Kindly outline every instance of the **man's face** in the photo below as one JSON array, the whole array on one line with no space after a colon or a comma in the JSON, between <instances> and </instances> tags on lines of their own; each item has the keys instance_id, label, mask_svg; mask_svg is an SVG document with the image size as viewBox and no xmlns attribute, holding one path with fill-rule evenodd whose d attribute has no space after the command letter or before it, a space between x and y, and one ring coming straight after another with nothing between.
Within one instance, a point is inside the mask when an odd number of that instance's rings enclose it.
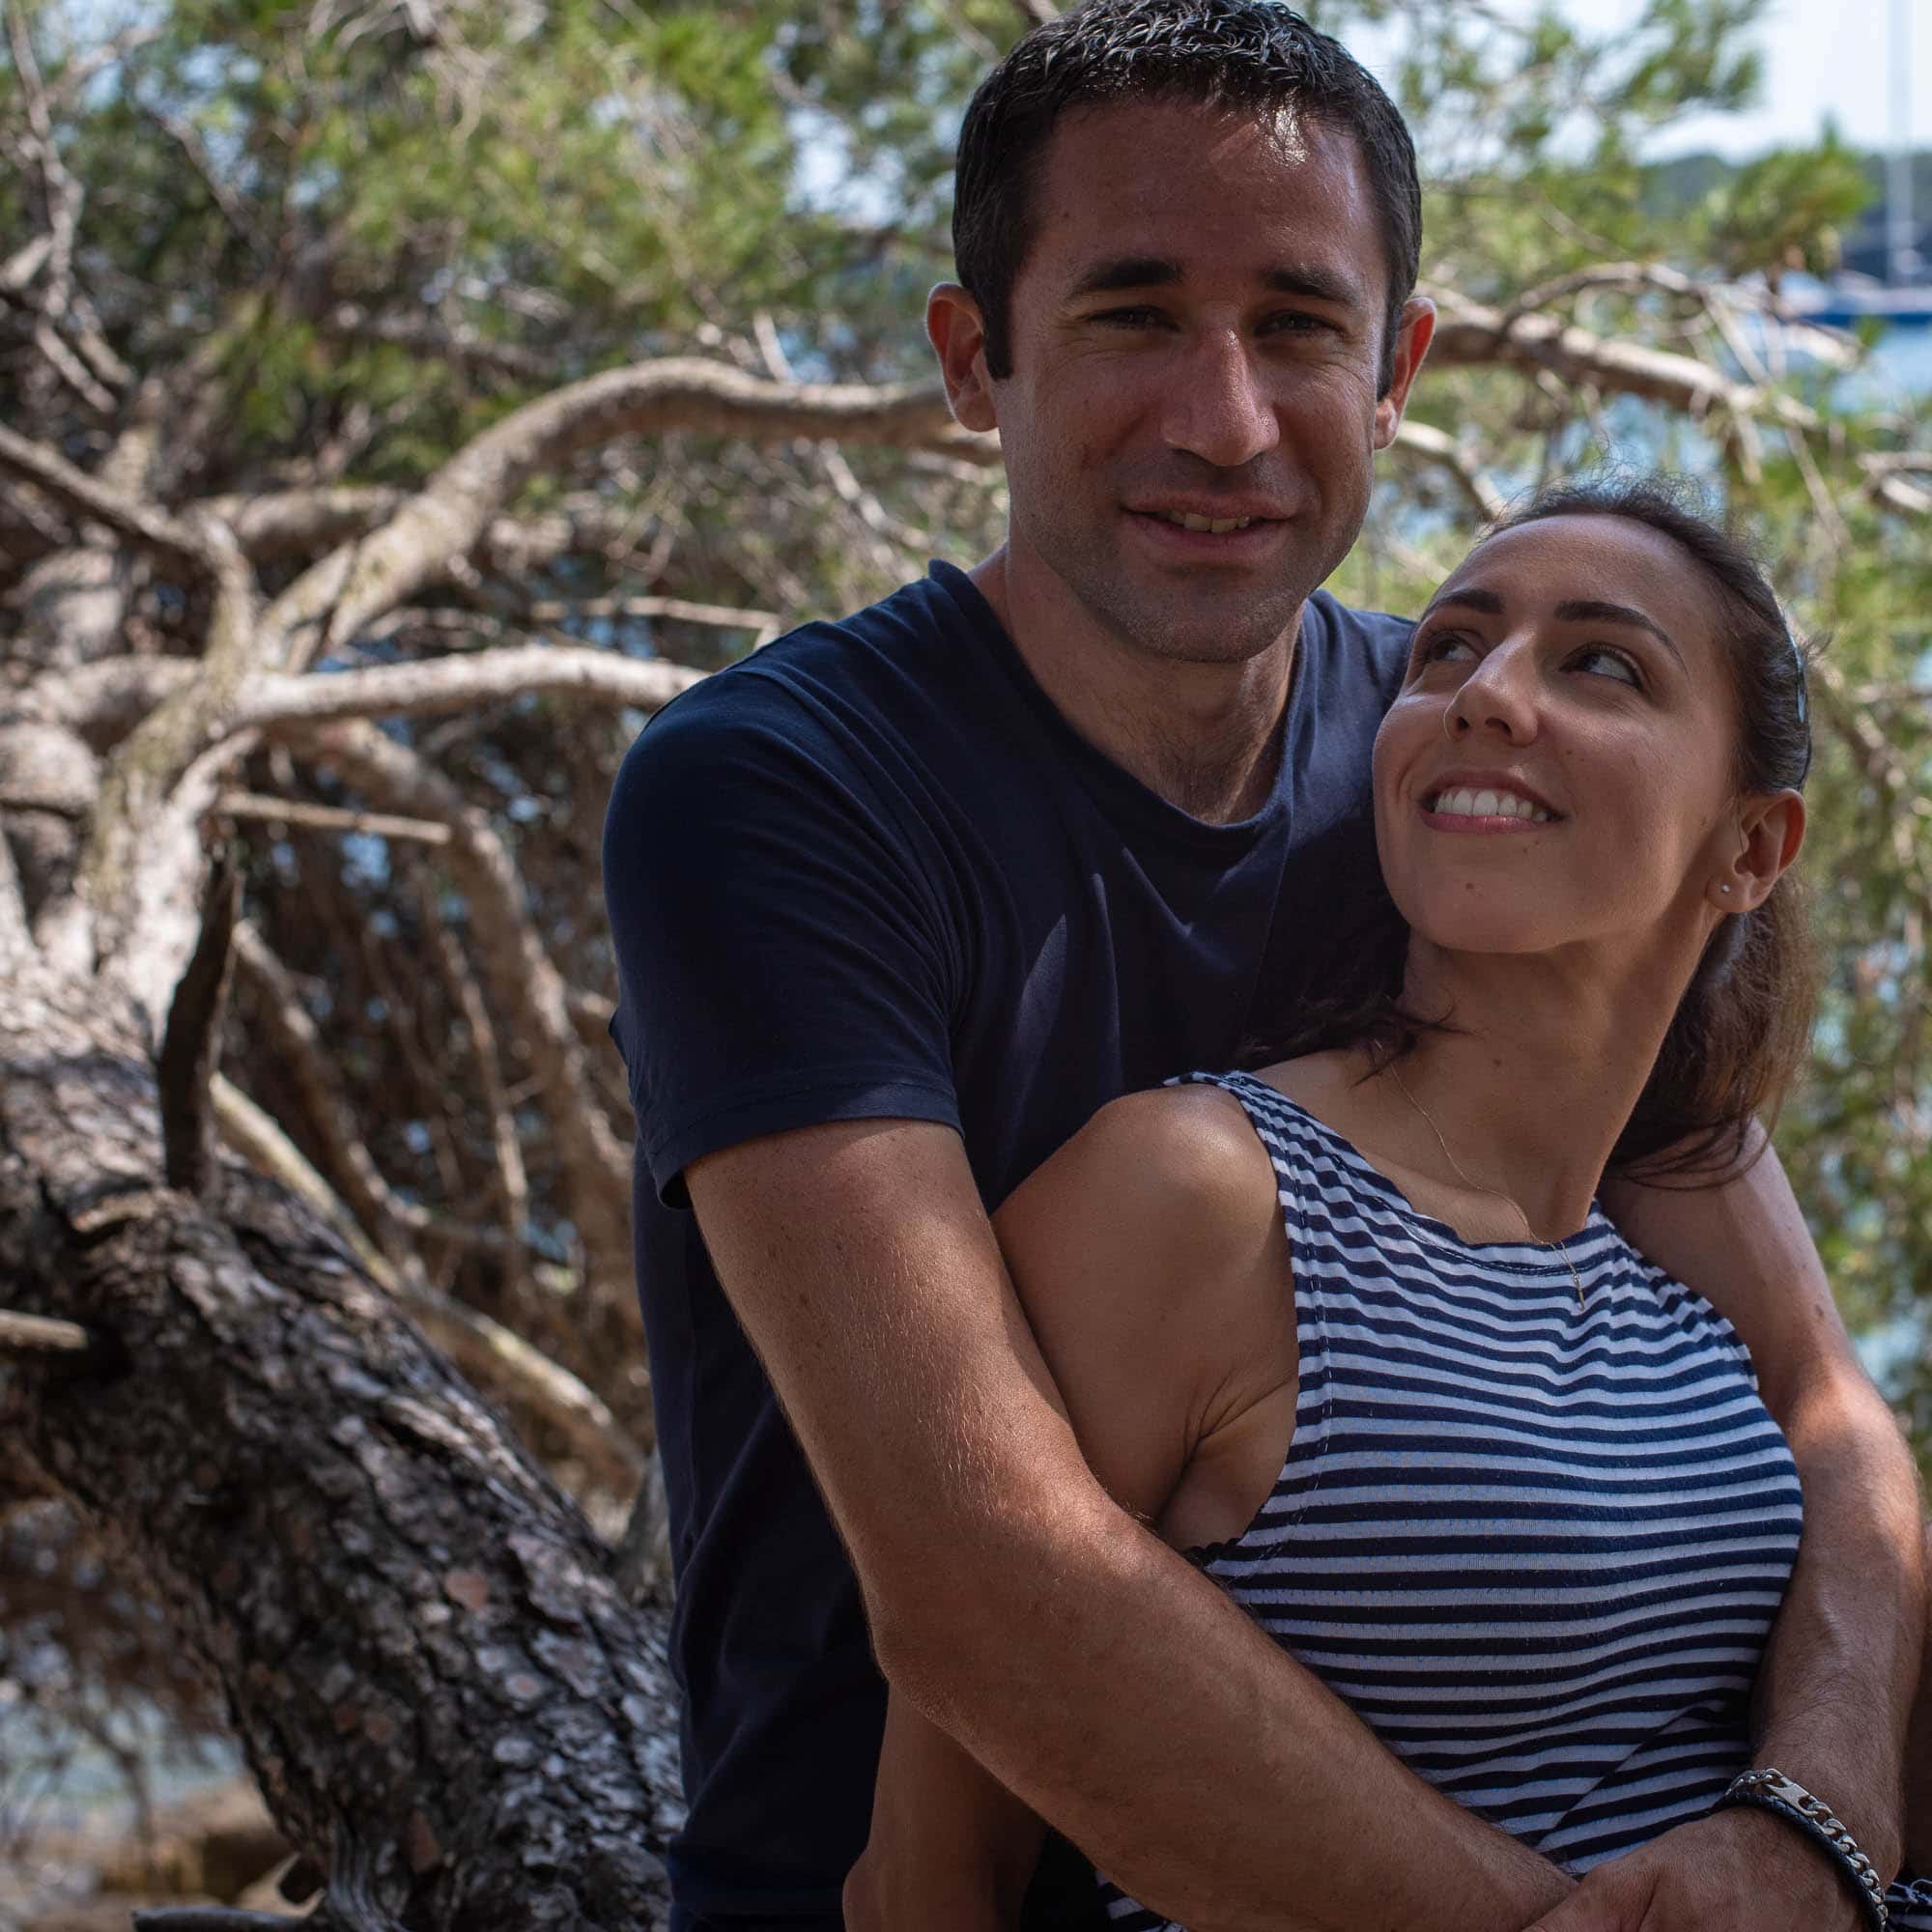
<instances>
[{"instance_id":1,"label":"man's face","mask_svg":"<svg viewBox=\"0 0 1932 1932\"><path fill-rule=\"evenodd\" d=\"M1293 626L1301 604L1350 549L1367 508L1373 451L1393 437L1406 376L1378 407L1386 282L1379 225L1357 143L1320 121L1143 99L1073 111L1051 135L1034 192L1035 238L1011 295L1012 376L990 385L1010 489L1009 570L1037 591L1062 592L1118 642L1170 661L1235 664L1264 650Z\"/></svg>"}]
</instances>

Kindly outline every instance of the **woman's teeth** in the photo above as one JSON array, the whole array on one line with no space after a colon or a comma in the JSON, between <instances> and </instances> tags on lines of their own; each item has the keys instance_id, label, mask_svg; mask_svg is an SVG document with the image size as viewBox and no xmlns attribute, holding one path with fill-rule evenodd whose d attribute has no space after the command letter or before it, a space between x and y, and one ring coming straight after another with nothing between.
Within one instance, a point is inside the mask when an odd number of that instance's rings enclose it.
<instances>
[{"instance_id":1,"label":"woman's teeth","mask_svg":"<svg viewBox=\"0 0 1932 1932\"><path fill-rule=\"evenodd\" d=\"M1512 817L1538 823L1549 822L1553 815L1547 809L1510 793L1462 787L1439 794L1428 808L1438 814L1479 817Z\"/></svg>"},{"instance_id":2,"label":"woman's teeth","mask_svg":"<svg viewBox=\"0 0 1932 1932\"><path fill-rule=\"evenodd\" d=\"M1177 513L1159 512L1160 516L1166 521L1191 531L1220 533L1249 527L1254 518L1213 519L1192 513Z\"/></svg>"}]
</instances>

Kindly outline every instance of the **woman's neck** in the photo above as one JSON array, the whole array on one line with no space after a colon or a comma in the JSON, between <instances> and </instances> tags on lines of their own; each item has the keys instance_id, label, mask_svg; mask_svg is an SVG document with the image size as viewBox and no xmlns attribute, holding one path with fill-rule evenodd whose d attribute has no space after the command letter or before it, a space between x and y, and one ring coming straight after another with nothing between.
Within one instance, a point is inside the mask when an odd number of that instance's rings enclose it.
<instances>
[{"instance_id":1,"label":"woman's neck","mask_svg":"<svg viewBox=\"0 0 1932 1932\"><path fill-rule=\"evenodd\" d=\"M1479 1193L1499 1192L1520 1208L1535 1239L1555 1240L1583 1226L1605 1166L1652 1069L1695 958L1626 957L1614 971L1583 946L1553 954L1474 957L1442 952L1419 938L1410 943L1403 1006L1425 1018L1447 1013L1452 1031L1424 1032L1415 1049L1370 1081L1380 1124L1406 1164Z\"/></svg>"}]
</instances>

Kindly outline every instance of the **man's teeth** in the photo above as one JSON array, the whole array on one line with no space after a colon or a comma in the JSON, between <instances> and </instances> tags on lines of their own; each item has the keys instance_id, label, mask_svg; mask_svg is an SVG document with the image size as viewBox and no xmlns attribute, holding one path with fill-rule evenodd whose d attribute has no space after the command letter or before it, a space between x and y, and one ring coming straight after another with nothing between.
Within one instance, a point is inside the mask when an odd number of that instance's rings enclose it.
<instances>
[{"instance_id":1,"label":"man's teeth","mask_svg":"<svg viewBox=\"0 0 1932 1932\"><path fill-rule=\"evenodd\" d=\"M1549 810L1517 795L1489 789L1478 790L1462 787L1439 794L1429 808L1438 814L1482 817L1513 817L1539 823L1549 822L1552 816Z\"/></svg>"},{"instance_id":2,"label":"man's teeth","mask_svg":"<svg viewBox=\"0 0 1932 1932\"><path fill-rule=\"evenodd\" d=\"M1163 519L1191 531L1201 532L1223 533L1250 526L1254 518L1213 519L1192 513L1159 512Z\"/></svg>"}]
</instances>

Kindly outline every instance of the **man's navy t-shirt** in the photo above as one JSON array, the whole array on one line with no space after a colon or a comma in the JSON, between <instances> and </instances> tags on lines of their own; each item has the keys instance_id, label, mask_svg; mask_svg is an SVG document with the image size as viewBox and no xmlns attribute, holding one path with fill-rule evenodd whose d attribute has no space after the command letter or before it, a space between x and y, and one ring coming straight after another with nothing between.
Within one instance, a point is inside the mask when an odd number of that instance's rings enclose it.
<instances>
[{"instance_id":1,"label":"man's navy t-shirt","mask_svg":"<svg viewBox=\"0 0 1932 1932\"><path fill-rule=\"evenodd\" d=\"M696 1157L756 1136L831 1121L897 1116L957 1127L988 1211L1109 1099L1188 1070L1235 1065L1245 1042L1282 1034L1314 996L1376 874L1367 781L1374 729L1400 681L1408 626L1315 596L1304 609L1274 795L1252 820L1210 825L1173 807L1082 739L1046 697L971 581L937 563L928 577L842 623L807 626L693 689L654 719L624 761L605 827L604 874L621 982L615 1022L638 1119L637 1255L670 1517L688 1824L672 1852L677 1926L839 1925L839 1886L866 1840L884 1704L853 1576L793 1436L712 1272L679 1177Z\"/></svg>"}]
</instances>

